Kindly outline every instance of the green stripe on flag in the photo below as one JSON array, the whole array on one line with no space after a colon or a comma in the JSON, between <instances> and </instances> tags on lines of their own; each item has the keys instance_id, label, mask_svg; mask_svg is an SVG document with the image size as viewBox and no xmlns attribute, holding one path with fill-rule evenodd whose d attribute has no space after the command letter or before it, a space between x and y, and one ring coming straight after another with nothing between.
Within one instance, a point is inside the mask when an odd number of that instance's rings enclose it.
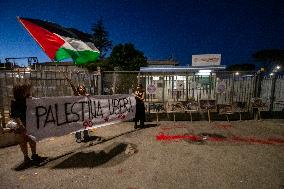
<instances>
[{"instance_id":1,"label":"green stripe on flag","mask_svg":"<svg viewBox=\"0 0 284 189\"><path fill-rule=\"evenodd\" d=\"M87 63L94 62L98 59L99 55L100 55L99 52L89 50L79 51L75 51L65 48L60 48L56 53L55 60L59 60L58 61L68 58L72 58L76 64L80 65L83 64Z\"/></svg>"}]
</instances>

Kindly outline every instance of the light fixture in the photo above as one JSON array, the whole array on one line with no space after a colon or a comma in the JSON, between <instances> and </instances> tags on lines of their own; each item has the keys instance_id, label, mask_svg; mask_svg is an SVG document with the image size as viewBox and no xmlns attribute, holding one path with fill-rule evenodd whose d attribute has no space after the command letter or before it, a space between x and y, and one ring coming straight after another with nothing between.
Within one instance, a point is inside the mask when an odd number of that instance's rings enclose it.
<instances>
[{"instance_id":1,"label":"light fixture","mask_svg":"<svg viewBox=\"0 0 284 189\"><path fill-rule=\"evenodd\" d=\"M211 73L212 70L199 70L199 73Z\"/></svg>"},{"instance_id":2,"label":"light fixture","mask_svg":"<svg viewBox=\"0 0 284 189\"><path fill-rule=\"evenodd\" d=\"M200 71L196 74L198 75L205 76L209 76L210 75L212 70L198 70Z\"/></svg>"},{"instance_id":3,"label":"light fixture","mask_svg":"<svg viewBox=\"0 0 284 189\"><path fill-rule=\"evenodd\" d=\"M235 75L239 75L239 72L236 72Z\"/></svg>"},{"instance_id":4,"label":"light fixture","mask_svg":"<svg viewBox=\"0 0 284 189\"><path fill-rule=\"evenodd\" d=\"M185 81L186 80L186 76L176 76L176 80L184 80Z\"/></svg>"},{"instance_id":5,"label":"light fixture","mask_svg":"<svg viewBox=\"0 0 284 189\"><path fill-rule=\"evenodd\" d=\"M159 76L153 76L153 80L158 81L159 80Z\"/></svg>"}]
</instances>

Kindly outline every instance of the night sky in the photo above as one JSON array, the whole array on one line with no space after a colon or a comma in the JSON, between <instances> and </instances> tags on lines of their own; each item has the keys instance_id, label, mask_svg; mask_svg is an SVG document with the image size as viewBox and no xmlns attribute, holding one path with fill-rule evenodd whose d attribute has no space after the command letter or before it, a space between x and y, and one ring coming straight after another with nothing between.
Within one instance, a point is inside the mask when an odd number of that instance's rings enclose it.
<instances>
[{"instance_id":1,"label":"night sky","mask_svg":"<svg viewBox=\"0 0 284 189\"><path fill-rule=\"evenodd\" d=\"M136 48L144 52L146 57L150 60L157 60L168 59L172 56L182 65L191 64L191 54L222 54L222 59L221 64L226 65L242 63L252 63L252 53L262 49L273 48L284 49L284 0L237 0L233 1L227 0L189 0L185 1L155 0L89 0L79 1L75 0L65 1L54 1L50 0L46 1L34 0L23 1L7 0L8 1L0 0L0 21L1 25L0 32L0 58L2 63L6 57L16 57L37 56L40 62L49 61L49 59L41 49L17 20L15 16L47 20L61 25L65 27L73 27L85 32L91 32L91 26L102 18L106 29L109 33L109 37L114 44L132 42Z\"/></svg>"}]
</instances>

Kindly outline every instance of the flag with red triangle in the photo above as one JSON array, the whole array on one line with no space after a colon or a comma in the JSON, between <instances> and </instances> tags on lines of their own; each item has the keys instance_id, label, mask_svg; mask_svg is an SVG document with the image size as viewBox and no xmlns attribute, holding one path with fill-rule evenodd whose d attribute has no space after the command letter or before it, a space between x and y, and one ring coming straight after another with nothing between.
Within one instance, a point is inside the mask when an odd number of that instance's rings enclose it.
<instances>
[{"instance_id":1,"label":"flag with red triangle","mask_svg":"<svg viewBox=\"0 0 284 189\"><path fill-rule=\"evenodd\" d=\"M89 63L94 62L99 58L100 52L91 41L91 35L80 31L76 29L72 28L65 28L57 24L37 19L23 18L18 17L19 22L20 22L33 38L40 46L47 55L52 61L58 61L70 58L72 58L75 63L76 64L80 65Z\"/></svg>"}]
</instances>

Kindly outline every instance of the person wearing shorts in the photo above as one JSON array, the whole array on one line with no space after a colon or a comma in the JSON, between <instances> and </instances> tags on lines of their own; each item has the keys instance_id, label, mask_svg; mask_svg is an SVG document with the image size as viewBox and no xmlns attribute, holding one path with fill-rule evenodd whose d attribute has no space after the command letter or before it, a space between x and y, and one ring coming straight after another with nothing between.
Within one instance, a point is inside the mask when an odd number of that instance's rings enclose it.
<instances>
[{"instance_id":1,"label":"person wearing shorts","mask_svg":"<svg viewBox=\"0 0 284 189\"><path fill-rule=\"evenodd\" d=\"M17 141L23 154L24 158L24 163L31 163L31 159L34 162L38 162L42 161L47 158L39 156L36 151L36 142L35 137L32 136L27 134L26 125L26 110L27 108L26 103L26 99L31 97L31 85L29 84L18 84L20 85L15 85L13 88L13 92L14 98L11 102L11 111L10 116L13 120L13 122L17 125L14 127L10 127L9 129L9 125L7 125L6 132L14 132L15 134L16 141ZM30 160L28 153L28 142L31 149L32 154Z\"/></svg>"}]
</instances>

